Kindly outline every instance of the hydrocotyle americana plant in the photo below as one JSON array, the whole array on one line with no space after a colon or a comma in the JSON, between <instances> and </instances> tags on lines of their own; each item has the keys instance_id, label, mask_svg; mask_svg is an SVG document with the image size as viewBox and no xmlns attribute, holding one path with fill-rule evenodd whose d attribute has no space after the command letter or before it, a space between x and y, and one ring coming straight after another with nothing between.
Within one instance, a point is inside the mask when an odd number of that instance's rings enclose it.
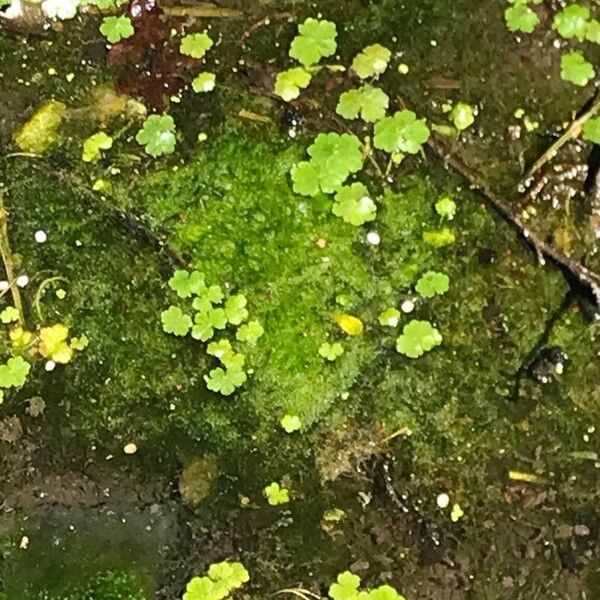
<instances>
[{"instance_id":1,"label":"hydrocotyle americana plant","mask_svg":"<svg viewBox=\"0 0 600 600\"><path fill-rule=\"evenodd\" d=\"M555 12L552 22L552 28L564 40L600 44L600 22L592 16L590 9L586 6L578 3L570 3ZM541 21L535 6L543 4L543 0L508 0L509 4L505 12L505 18L507 26L512 32L532 34ZM579 86L584 86L595 77L595 70L593 64L587 60L580 50L569 49L561 54L560 69L561 79Z\"/></svg>"},{"instance_id":2,"label":"hydrocotyle americana plant","mask_svg":"<svg viewBox=\"0 0 600 600\"><path fill-rule=\"evenodd\" d=\"M193 577L187 584L185 593L183 595L182 600L223 600L231 597L231 595L249 581L250 577L248 572L241 562L227 561L211 564L206 575L202 577Z\"/></svg>"},{"instance_id":3,"label":"hydrocotyle americana plant","mask_svg":"<svg viewBox=\"0 0 600 600\"><path fill-rule=\"evenodd\" d=\"M332 56L337 48L336 39L337 35L336 24L330 21L312 18L308 18L298 26L298 33L290 44L289 56L297 60L301 65L289 69L278 74L275 81L274 88L275 94L288 102L298 97L301 89L308 87L314 73L322 67L317 65L322 58Z\"/></svg>"},{"instance_id":4,"label":"hydrocotyle americana plant","mask_svg":"<svg viewBox=\"0 0 600 600\"><path fill-rule=\"evenodd\" d=\"M233 294L226 298L220 285L207 285L204 273L197 271L176 270L167 285L182 299L192 299L191 312L185 312L180 306L172 305L161 313L162 328L167 333L181 337L188 335L202 342L207 342L213 338L217 331L225 330L228 324L238 328L235 337L239 342L252 347L265 332L257 319L244 324L248 318L247 299L243 294ZM208 389L226 396L230 395L246 382L245 355L235 351L230 340L226 338L208 343L207 353L215 357L221 365L211 370L204 378Z\"/></svg>"},{"instance_id":5,"label":"hydrocotyle americana plant","mask_svg":"<svg viewBox=\"0 0 600 600\"><path fill-rule=\"evenodd\" d=\"M336 582L331 585L328 592L328 596L333 600L407 600L391 586L386 584L370 590L366 589L360 590L361 580L359 576L349 571L345 571L338 575Z\"/></svg>"}]
</instances>

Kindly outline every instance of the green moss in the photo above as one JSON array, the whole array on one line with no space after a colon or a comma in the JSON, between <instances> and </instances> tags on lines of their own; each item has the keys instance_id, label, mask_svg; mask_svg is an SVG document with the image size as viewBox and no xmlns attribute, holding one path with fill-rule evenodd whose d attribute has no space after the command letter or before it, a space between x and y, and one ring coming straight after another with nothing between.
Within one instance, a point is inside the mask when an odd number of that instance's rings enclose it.
<instances>
[{"instance_id":1,"label":"green moss","mask_svg":"<svg viewBox=\"0 0 600 600\"><path fill-rule=\"evenodd\" d=\"M58 595L43 592L38 596L39 600L146 600L150 597L147 588L147 582L136 573L114 570L108 570L94 575L86 582L77 583Z\"/></svg>"}]
</instances>

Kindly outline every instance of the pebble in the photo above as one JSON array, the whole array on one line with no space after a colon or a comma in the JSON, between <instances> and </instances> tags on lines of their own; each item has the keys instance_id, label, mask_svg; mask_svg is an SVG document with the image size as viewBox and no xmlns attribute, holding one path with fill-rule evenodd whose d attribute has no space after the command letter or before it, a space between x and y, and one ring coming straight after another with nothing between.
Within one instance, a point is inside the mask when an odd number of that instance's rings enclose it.
<instances>
[{"instance_id":1,"label":"pebble","mask_svg":"<svg viewBox=\"0 0 600 600\"><path fill-rule=\"evenodd\" d=\"M129 443L124 446L123 450L125 454L130 455L135 454L137 451L137 445L134 443Z\"/></svg>"},{"instance_id":2,"label":"pebble","mask_svg":"<svg viewBox=\"0 0 600 600\"><path fill-rule=\"evenodd\" d=\"M29 282L29 277L26 275L21 275L16 278L16 283L19 287L23 288L27 286Z\"/></svg>"},{"instance_id":3,"label":"pebble","mask_svg":"<svg viewBox=\"0 0 600 600\"><path fill-rule=\"evenodd\" d=\"M42 230L35 231L34 238L36 242L41 244L46 242L47 240L47 236L46 232Z\"/></svg>"},{"instance_id":4,"label":"pebble","mask_svg":"<svg viewBox=\"0 0 600 600\"><path fill-rule=\"evenodd\" d=\"M372 231L367 234L366 238L368 243L372 245L379 245L381 240L379 235L376 231Z\"/></svg>"},{"instance_id":5,"label":"pebble","mask_svg":"<svg viewBox=\"0 0 600 600\"><path fill-rule=\"evenodd\" d=\"M410 313L414 310L415 306L413 301L408 299L404 301L403 301L400 308L401 308L402 312L406 313L406 314Z\"/></svg>"},{"instance_id":6,"label":"pebble","mask_svg":"<svg viewBox=\"0 0 600 600\"><path fill-rule=\"evenodd\" d=\"M26 550L28 548L29 544L29 540L28 536L23 536L21 539L20 543L19 548L22 549Z\"/></svg>"},{"instance_id":7,"label":"pebble","mask_svg":"<svg viewBox=\"0 0 600 600\"><path fill-rule=\"evenodd\" d=\"M54 370L56 366L56 365L55 361L51 360L49 360L45 363L44 367L47 372L50 372Z\"/></svg>"},{"instance_id":8,"label":"pebble","mask_svg":"<svg viewBox=\"0 0 600 600\"><path fill-rule=\"evenodd\" d=\"M439 508L444 509L448 507L450 502L450 498L448 494L446 493L441 493L437 496L436 501L436 503Z\"/></svg>"}]
</instances>

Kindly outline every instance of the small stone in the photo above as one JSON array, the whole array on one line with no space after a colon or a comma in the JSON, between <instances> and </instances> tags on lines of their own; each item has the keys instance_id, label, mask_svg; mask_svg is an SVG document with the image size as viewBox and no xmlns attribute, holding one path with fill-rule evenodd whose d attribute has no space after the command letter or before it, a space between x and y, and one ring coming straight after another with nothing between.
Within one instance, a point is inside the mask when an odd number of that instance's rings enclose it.
<instances>
[{"instance_id":1,"label":"small stone","mask_svg":"<svg viewBox=\"0 0 600 600\"><path fill-rule=\"evenodd\" d=\"M45 363L44 367L47 372L50 372L54 370L56 366L56 365L55 361L51 360L49 360Z\"/></svg>"},{"instance_id":2,"label":"small stone","mask_svg":"<svg viewBox=\"0 0 600 600\"><path fill-rule=\"evenodd\" d=\"M137 445L134 443L129 443L124 446L123 450L125 454L130 455L135 454L137 451Z\"/></svg>"},{"instance_id":3,"label":"small stone","mask_svg":"<svg viewBox=\"0 0 600 600\"><path fill-rule=\"evenodd\" d=\"M380 241L380 237L378 233L374 231L372 231L367 234L366 238L368 243L372 245L379 245L381 240Z\"/></svg>"},{"instance_id":4,"label":"small stone","mask_svg":"<svg viewBox=\"0 0 600 600\"><path fill-rule=\"evenodd\" d=\"M436 501L436 503L439 508L444 509L448 507L450 502L450 498L448 494L446 493L441 493L437 496Z\"/></svg>"},{"instance_id":5,"label":"small stone","mask_svg":"<svg viewBox=\"0 0 600 600\"><path fill-rule=\"evenodd\" d=\"M413 301L409 299L408 299L404 301L403 301L400 308L401 308L402 312L408 314L412 312L414 310L415 306Z\"/></svg>"},{"instance_id":6,"label":"small stone","mask_svg":"<svg viewBox=\"0 0 600 600\"><path fill-rule=\"evenodd\" d=\"M28 536L23 536L21 539L19 546L19 548L25 550L28 548L29 544L29 540Z\"/></svg>"},{"instance_id":7,"label":"small stone","mask_svg":"<svg viewBox=\"0 0 600 600\"><path fill-rule=\"evenodd\" d=\"M316 240L316 245L320 248L322 249L326 247L327 243L326 239L321 237Z\"/></svg>"},{"instance_id":8,"label":"small stone","mask_svg":"<svg viewBox=\"0 0 600 600\"><path fill-rule=\"evenodd\" d=\"M578 524L573 527L573 532L576 536L581 537L585 537L590 535L590 531L589 527L584 524Z\"/></svg>"},{"instance_id":9,"label":"small stone","mask_svg":"<svg viewBox=\"0 0 600 600\"><path fill-rule=\"evenodd\" d=\"M23 288L27 286L29 282L29 277L26 275L21 275L17 277L16 282L17 286Z\"/></svg>"},{"instance_id":10,"label":"small stone","mask_svg":"<svg viewBox=\"0 0 600 600\"><path fill-rule=\"evenodd\" d=\"M34 238L36 242L41 244L46 242L47 240L47 236L46 232L42 230L35 231Z\"/></svg>"}]
</instances>

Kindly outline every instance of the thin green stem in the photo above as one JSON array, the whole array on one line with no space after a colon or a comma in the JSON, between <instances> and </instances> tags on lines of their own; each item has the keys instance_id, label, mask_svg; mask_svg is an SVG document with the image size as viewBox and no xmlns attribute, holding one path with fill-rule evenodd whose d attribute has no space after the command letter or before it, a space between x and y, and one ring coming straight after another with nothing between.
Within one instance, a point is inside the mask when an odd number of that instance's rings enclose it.
<instances>
[{"instance_id":1,"label":"thin green stem","mask_svg":"<svg viewBox=\"0 0 600 600\"><path fill-rule=\"evenodd\" d=\"M14 274L14 267L13 256L10 247L7 222L8 214L5 208L3 195L0 190L0 253L11 292L14 305L19 313L19 317L18 321L21 326L24 326L24 318L23 305L19 289Z\"/></svg>"}]
</instances>

